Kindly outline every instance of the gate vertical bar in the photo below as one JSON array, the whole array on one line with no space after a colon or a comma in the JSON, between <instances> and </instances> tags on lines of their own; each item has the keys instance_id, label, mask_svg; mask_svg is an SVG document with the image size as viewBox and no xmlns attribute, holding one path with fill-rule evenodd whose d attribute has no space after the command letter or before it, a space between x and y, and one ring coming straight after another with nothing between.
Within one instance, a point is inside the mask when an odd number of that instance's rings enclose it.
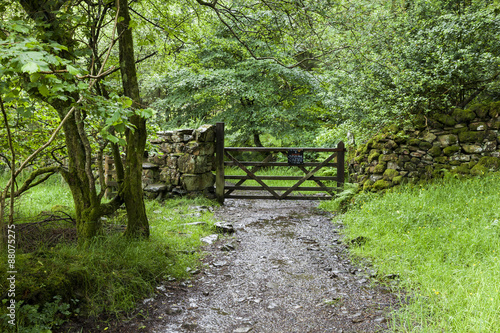
<instances>
[{"instance_id":1,"label":"gate vertical bar","mask_svg":"<svg viewBox=\"0 0 500 333\"><path fill-rule=\"evenodd\" d=\"M339 191L343 188L345 180L345 146L343 142L339 142L339 143L337 147L339 150L337 154L337 186L339 190Z\"/></svg>"},{"instance_id":2,"label":"gate vertical bar","mask_svg":"<svg viewBox=\"0 0 500 333\"><path fill-rule=\"evenodd\" d=\"M217 122L216 125L216 196L217 200L220 204L224 203L224 122Z\"/></svg>"}]
</instances>

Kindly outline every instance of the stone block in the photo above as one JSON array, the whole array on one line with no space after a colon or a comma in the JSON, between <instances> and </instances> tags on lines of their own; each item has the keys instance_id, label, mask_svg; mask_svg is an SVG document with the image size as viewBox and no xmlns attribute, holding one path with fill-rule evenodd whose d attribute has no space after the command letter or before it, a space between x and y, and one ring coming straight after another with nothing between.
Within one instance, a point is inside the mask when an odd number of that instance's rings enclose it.
<instances>
[{"instance_id":1,"label":"stone block","mask_svg":"<svg viewBox=\"0 0 500 333\"><path fill-rule=\"evenodd\" d=\"M492 152L496 150L497 149L497 145L496 141L488 141L484 143L483 143L482 147L484 152Z\"/></svg>"},{"instance_id":2,"label":"stone block","mask_svg":"<svg viewBox=\"0 0 500 333\"><path fill-rule=\"evenodd\" d=\"M213 155L215 152L215 143L213 142L202 142L192 141L186 144L186 152L193 155Z\"/></svg>"},{"instance_id":3,"label":"stone block","mask_svg":"<svg viewBox=\"0 0 500 333\"><path fill-rule=\"evenodd\" d=\"M166 142L161 144L160 149L161 151L168 154L174 152L175 150L175 149L172 143L171 143Z\"/></svg>"},{"instance_id":4,"label":"stone block","mask_svg":"<svg viewBox=\"0 0 500 333\"><path fill-rule=\"evenodd\" d=\"M202 156L197 156L186 154L178 158L177 163L178 168L181 173L195 174L200 173L205 173L211 170L213 161L213 156L204 155Z\"/></svg>"},{"instance_id":5,"label":"stone block","mask_svg":"<svg viewBox=\"0 0 500 333\"><path fill-rule=\"evenodd\" d=\"M168 185L179 185L180 178L180 174L179 173L176 169L164 168L160 173L160 181Z\"/></svg>"},{"instance_id":6,"label":"stone block","mask_svg":"<svg viewBox=\"0 0 500 333\"><path fill-rule=\"evenodd\" d=\"M195 140L199 142L213 142L215 141L216 133L215 126L211 125L204 125L194 131L193 135Z\"/></svg>"},{"instance_id":7,"label":"stone block","mask_svg":"<svg viewBox=\"0 0 500 333\"><path fill-rule=\"evenodd\" d=\"M202 191L208 188L213 186L215 183L215 175L211 172L200 174L183 174L181 177L181 183L184 189L189 192L196 191Z\"/></svg>"},{"instance_id":8,"label":"stone block","mask_svg":"<svg viewBox=\"0 0 500 333\"><path fill-rule=\"evenodd\" d=\"M474 122L469 125L469 129L473 131L483 131L488 129L488 127L486 123L484 122Z\"/></svg>"},{"instance_id":9,"label":"stone block","mask_svg":"<svg viewBox=\"0 0 500 333\"><path fill-rule=\"evenodd\" d=\"M438 137L439 142L442 148L443 147L447 147L452 145L456 143L458 139L456 135L450 134L446 135L442 135Z\"/></svg>"},{"instance_id":10,"label":"stone block","mask_svg":"<svg viewBox=\"0 0 500 333\"><path fill-rule=\"evenodd\" d=\"M462 148L466 153L479 153L483 152L483 148L480 145L476 144L464 144L463 143Z\"/></svg>"},{"instance_id":11,"label":"stone block","mask_svg":"<svg viewBox=\"0 0 500 333\"><path fill-rule=\"evenodd\" d=\"M455 155L450 157L450 161L457 161L466 162L470 161L471 158L470 155L462 154L458 154L460 155Z\"/></svg>"}]
</instances>

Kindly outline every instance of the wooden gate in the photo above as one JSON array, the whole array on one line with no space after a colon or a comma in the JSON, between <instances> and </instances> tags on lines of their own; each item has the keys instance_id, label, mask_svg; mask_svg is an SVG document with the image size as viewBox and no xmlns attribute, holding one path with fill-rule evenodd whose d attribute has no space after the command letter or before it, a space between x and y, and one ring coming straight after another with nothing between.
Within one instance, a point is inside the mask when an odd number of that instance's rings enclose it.
<instances>
[{"instance_id":1,"label":"wooden gate","mask_svg":"<svg viewBox=\"0 0 500 333\"><path fill-rule=\"evenodd\" d=\"M217 200L222 204L225 198L248 199L302 200L327 200L332 198L335 192L343 187L345 172L344 166L345 152L344 143L340 142L336 148L302 148L282 147L278 148L258 147L224 147L224 123L216 123L216 165L217 169L216 182L216 192ZM262 176L254 174L265 167L295 167L303 172L305 176ZM269 153L262 162L248 161L240 161L233 156L234 152L241 152L243 151L264 152ZM316 152L325 152L332 153L322 162L308 162L303 160L303 151ZM295 185L288 187L267 185L263 180L296 180ZM225 175L224 170L225 166L235 166L244 171L246 175L233 176ZM337 169L337 176L314 176L318 171L326 167L332 167ZM278 162L272 161L273 153L282 153L287 156L288 162ZM294 192L324 192L328 194L323 196L313 195L290 195ZM259 191L258 195L234 194L235 191ZM242 186L246 180L255 180L259 186ZM324 181L336 181L336 187L326 186ZM300 186L306 181L313 181L316 186ZM233 185L227 185L226 180L239 181ZM268 192L262 196L261 191Z\"/></svg>"}]
</instances>

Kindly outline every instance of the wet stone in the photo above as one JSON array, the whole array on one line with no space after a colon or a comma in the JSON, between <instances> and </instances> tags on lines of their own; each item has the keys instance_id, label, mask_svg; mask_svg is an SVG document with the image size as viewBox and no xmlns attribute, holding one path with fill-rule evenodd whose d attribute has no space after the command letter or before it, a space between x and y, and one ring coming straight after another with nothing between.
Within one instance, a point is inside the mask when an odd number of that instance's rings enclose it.
<instances>
[{"instance_id":1,"label":"wet stone","mask_svg":"<svg viewBox=\"0 0 500 333\"><path fill-rule=\"evenodd\" d=\"M215 225L216 229L217 232L222 233L230 234L235 232L234 226L230 223L224 222L217 222L213 225Z\"/></svg>"},{"instance_id":2,"label":"wet stone","mask_svg":"<svg viewBox=\"0 0 500 333\"><path fill-rule=\"evenodd\" d=\"M236 329L232 332L235 333L247 333L251 331L252 329L252 327L240 327Z\"/></svg>"}]
</instances>

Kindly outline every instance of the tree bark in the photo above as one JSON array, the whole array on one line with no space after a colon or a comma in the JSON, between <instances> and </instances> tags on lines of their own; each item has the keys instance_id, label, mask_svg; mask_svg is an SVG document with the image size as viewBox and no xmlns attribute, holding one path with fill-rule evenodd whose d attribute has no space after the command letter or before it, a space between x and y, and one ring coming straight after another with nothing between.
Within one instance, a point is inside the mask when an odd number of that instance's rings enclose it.
<instances>
[{"instance_id":1,"label":"tree bark","mask_svg":"<svg viewBox=\"0 0 500 333\"><path fill-rule=\"evenodd\" d=\"M126 159L125 174L122 192L121 193L126 206L128 221L127 228L124 234L129 237L149 237L149 225L143 198L142 179L142 165L147 136L146 123L145 119L136 114L128 119L135 128L132 130L127 128L126 135L127 146L126 149ZM139 108L140 104L140 97L135 62L132 32L129 27L130 19L128 4L126 0L117 0L117 4L119 9L119 17L123 18L118 24L117 29L119 36L119 56L123 90L125 95L133 100L132 108Z\"/></svg>"}]
</instances>

